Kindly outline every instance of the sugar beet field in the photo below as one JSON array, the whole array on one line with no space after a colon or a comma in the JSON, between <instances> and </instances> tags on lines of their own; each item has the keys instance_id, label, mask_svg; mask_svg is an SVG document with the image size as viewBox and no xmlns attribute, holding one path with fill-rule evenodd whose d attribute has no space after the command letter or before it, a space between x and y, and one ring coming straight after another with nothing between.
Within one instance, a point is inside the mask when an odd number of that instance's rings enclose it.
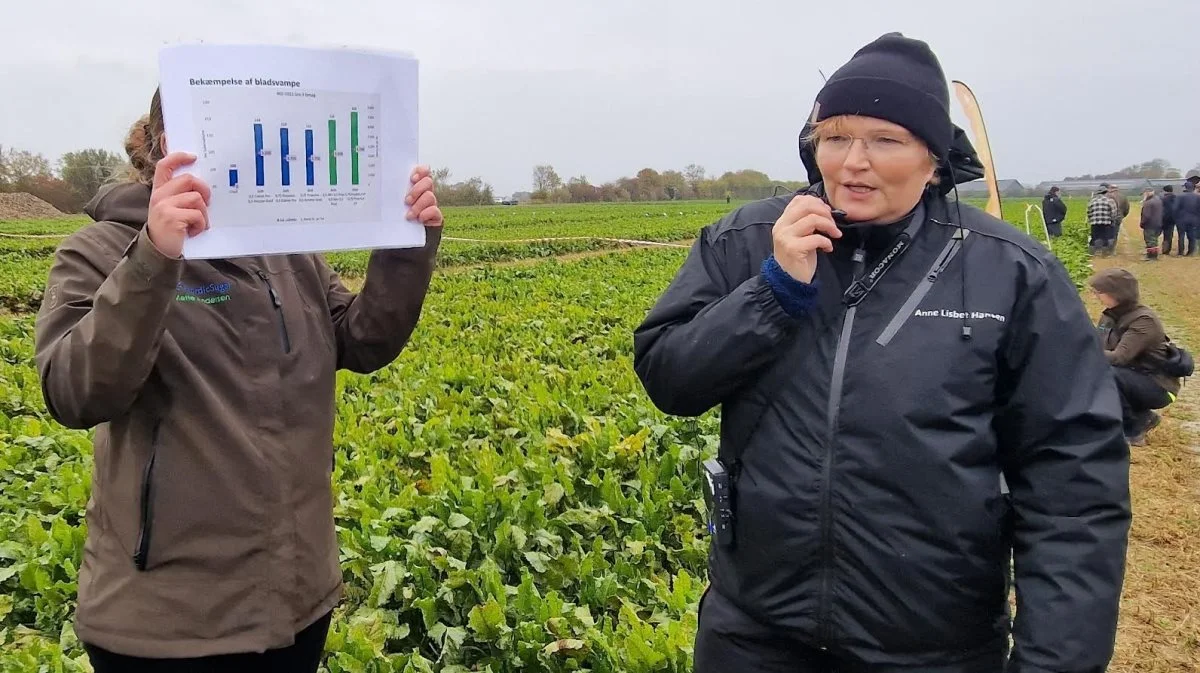
<instances>
[{"instance_id":1,"label":"sugar beet field","mask_svg":"<svg viewBox=\"0 0 1200 673\"><path fill-rule=\"evenodd\" d=\"M334 488L346 597L335 614L325 665L329 672L593 671L597 673L690 672L696 606L706 581L699 460L716 452L718 416L684 419L665 416L651 405L632 370L632 331L673 276L698 230L730 210L725 203L676 202L647 204L447 208L446 236L473 241L445 241L423 317L409 346L394 364L372 375L340 374ZM91 670L70 626L91 480L91 434L62 428L45 413L33 358L33 320L56 244L85 220L0 221L0 672ZM1154 613L1124 615L1121 651L1113 670L1194 671L1198 627L1159 605ZM1054 247L1078 284L1089 274L1082 202L1075 201L1065 235ZM1127 593L1182 586L1149 566L1131 564L1131 572L1151 575L1127 586ZM366 252L328 255L352 287L366 268ZM1025 200L1005 203L1005 218L1024 229ZM650 247L588 237L674 243L682 247ZM1164 430L1183 432L1175 419Z\"/></svg>"}]
</instances>

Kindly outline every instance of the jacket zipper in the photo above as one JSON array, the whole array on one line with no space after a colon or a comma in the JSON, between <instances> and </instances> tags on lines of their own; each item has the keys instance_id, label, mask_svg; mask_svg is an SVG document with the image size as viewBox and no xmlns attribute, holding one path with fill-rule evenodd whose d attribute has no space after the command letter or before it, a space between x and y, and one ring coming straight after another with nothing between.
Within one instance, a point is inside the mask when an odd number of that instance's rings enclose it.
<instances>
[{"instance_id":1,"label":"jacket zipper","mask_svg":"<svg viewBox=\"0 0 1200 673\"><path fill-rule=\"evenodd\" d=\"M887 325L876 340L877 345L887 346L894 337L912 315L938 278L945 270L961 249L966 235L970 232L964 229L962 237L956 232L954 236L946 245L926 275L913 291ZM967 311L965 305L962 311Z\"/></svg>"},{"instance_id":2,"label":"jacket zipper","mask_svg":"<svg viewBox=\"0 0 1200 673\"><path fill-rule=\"evenodd\" d=\"M140 499L140 521L139 532L133 559L136 569L140 571L145 571L148 563L148 553L151 542L153 522L153 475L158 444L158 438L162 420L157 420L152 431L150 456L144 468Z\"/></svg>"},{"instance_id":3,"label":"jacket zipper","mask_svg":"<svg viewBox=\"0 0 1200 673\"><path fill-rule=\"evenodd\" d=\"M822 555L822 570L819 623L821 640L828 644L833 640L829 617L831 576L834 557L832 546L832 465L838 418L849 346L858 306L851 306L846 311L836 350L830 389L829 405L827 411L827 439L823 467L823 487L820 514L820 531ZM857 282L863 274L866 250L862 244L853 253L854 270L851 283Z\"/></svg>"},{"instance_id":4,"label":"jacket zipper","mask_svg":"<svg viewBox=\"0 0 1200 673\"><path fill-rule=\"evenodd\" d=\"M273 306L278 317L279 328L281 341L284 353L290 353L291 347L290 340L282 307L282 302L279 295L272 285L267 274L259 268L256 272L259 277L266 284Z\"/></svg>"}]
</instances>

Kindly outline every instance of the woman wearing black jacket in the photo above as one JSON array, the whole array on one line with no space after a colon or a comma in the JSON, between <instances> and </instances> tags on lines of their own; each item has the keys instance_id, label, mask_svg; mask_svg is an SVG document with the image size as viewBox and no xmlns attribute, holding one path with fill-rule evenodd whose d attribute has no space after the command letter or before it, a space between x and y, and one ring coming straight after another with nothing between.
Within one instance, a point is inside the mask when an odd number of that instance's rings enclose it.
<instances>
[{"instance_id":1,"label":"woman wearing black jacket","mask_svg":"<svg viewBox=\"0 0 1200 673\"><path fill-rule=\"evenodd\" d=\"M1060 188L1053 185L1043 199L1042 210L1049 235L1056 238L1062 235L1062 226L1067 214L1067 206L1059 196Z\"/></svg>"},{"instance_id":2,"label":"woman wearing black jacket","mask_svg":"<svg viewBox=\"0 0 1200 673\"><path fill-rule=\"evenodd\" d=\"M686 263L635 334L635 368L654 403L669 414L695 416L721 406L720 466L708 464L717 491L728 481L733 492L712 507L716 529L709 560L710 588L701 602L695 656L698 673L717 672L1101 673L1113 650L1129 523L1128 457L1117 390L1079 296L1059 261L1015 227L945 197L962 169L979 174L968 144L955 141L945 78L934 54L921 42L891 33L866 46L832 76L818 95L801 147L813 186L801 194L749 203L702 231ZM1010 557L1021 611L1010 628L1007 598Z\"/></svg>"}]
</instances>

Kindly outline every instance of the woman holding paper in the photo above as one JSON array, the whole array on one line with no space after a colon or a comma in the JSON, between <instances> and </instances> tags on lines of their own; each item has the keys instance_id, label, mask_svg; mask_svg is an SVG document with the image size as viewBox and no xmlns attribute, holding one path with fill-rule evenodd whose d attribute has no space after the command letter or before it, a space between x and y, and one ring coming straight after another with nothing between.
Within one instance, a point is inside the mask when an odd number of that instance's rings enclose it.
<instances>
[{"instance_id":1,"label":"woman holding paper","mask_svg":"<svg viewBox=\"0 0 1200 673\"><path fill-rule=\"evenodd\" d=\"M416 168L407 191L408 217L426 226L427 242L423 248L374 251L361 293L350 293L320 255L296 255L199 261L182 259L183 241L206 230L210 189L194 176L174 173L195 157L167 153L161 107L156 93L148 116L135 125L126 144L135 179L105 188L86 209L95 221L64 241L57 252L36 326L36 357L48 410L64 426L96 429L93 492L87 510L88 534L80 574L75 628L97 671L316 671L341 582L331 491L336 370L372 372L395 360L416 326L431 277L443 219L427 167Z\"/></svg>"}]
</instances>

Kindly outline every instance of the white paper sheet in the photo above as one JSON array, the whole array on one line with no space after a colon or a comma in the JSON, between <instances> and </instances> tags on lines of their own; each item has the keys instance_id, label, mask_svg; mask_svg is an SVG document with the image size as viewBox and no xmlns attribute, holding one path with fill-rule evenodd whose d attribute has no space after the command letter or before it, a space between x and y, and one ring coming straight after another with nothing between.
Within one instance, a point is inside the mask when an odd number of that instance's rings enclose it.
<instances>
[{"instance_id":1,"label":"white paper sheet","mask_svg":"<svg viewBox=\"0 0 1200 673\"><path fill-rule=\"evenodd\" d=\"M407 220L404 201L418 157L418 61L408 55L385 52L264 46L181 45L164 48L160 54L160 83L168 150L194 153L199 159L183 171L202 177L213 189L209 210L210 230L184 243L185 258L215 258L357 249L424 246L424 226Z\"/></svg>"}]
</instances>

